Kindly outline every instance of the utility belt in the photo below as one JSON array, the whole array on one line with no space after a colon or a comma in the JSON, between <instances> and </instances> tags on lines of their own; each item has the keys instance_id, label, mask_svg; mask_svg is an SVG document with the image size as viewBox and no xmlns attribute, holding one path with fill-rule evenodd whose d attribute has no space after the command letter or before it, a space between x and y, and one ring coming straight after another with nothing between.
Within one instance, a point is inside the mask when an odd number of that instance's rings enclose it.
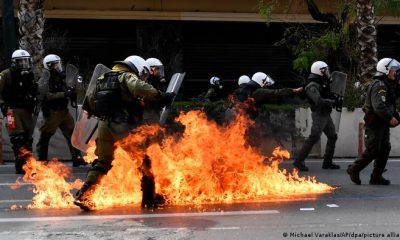
<instances>
[{"instance_id":1,"label":"utility belt","mask_svg":"<svg viewBox=\"0 0 400 240\"><path fill-rule=\"evenodd\" d=\"M98 116L99 119L103 121L107 121L119 124L120 123L132 123L137 124L141 122L143 117L143 113L139 114L132 111L117 110L110 116Z\"/></svg>"},{"instance_id":2,"label":"utility belt","mask_svg":"<svg viewBox=\"0 0 400 240\"><path fill-rule=\"evenodd\" d=\"M386 125L389 127L393 127L387 122L382 120L378 115L371 111L367 111L365 114L364 118L365 126L369 126L377 124L382 125ZM396 112L395 112L393 117L395 117L399 122L400 120L400 115Z\"/></svg>"},{"instance_id":3,"label":"utility belt","mask_svg":"<svg viewBox=\"0 0 400 240\"><path fill-rule=\"evenodd\" d=\"M7 104L6 102L5 106L6 106L13 109L25 109L29 111L33 112L33 111L35 107L36 106L32 103L26 104L21 103L15 104L16 103L12 104Z\"/></svg>"},{"instance_id":4,"label":"utility belt","mask_svg":"<svg viewBox=\"0 0 400 240\"><path fill-rule=\"evenodd\" d=\"M68 110L67 106L55 105L53 106L49 106L43 107L45 111L46 110L50 110L57 111L64 110Z\"/></svg>"}]
</instances>

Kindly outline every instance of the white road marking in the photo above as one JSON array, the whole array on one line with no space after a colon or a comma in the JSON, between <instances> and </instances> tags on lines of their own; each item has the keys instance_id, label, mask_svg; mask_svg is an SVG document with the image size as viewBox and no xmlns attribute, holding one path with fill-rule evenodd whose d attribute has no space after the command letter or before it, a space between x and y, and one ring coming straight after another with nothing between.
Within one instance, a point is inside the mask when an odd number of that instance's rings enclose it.
<instances>
[{"instance_id":1,"label":"white road marking","mask_svg":"<svg viewBox=\"0 0 400 240\"><path fill-rule=\"evenodd\" d=\"M181 228L177 227L175 228L171 227L173 228L158 228L154 229L148 228L142 228L139 227L135 228L128 228L124 231L131 232L144 232L157 231L174 230L188 230L188 228Z\"/></svg>"},{"instance_id":2,"label":"white road marking","mask_svg":"<svg viewBox=\"0 0 400 240\"><path fill-rule=\"evenodd\" d=\"M23 182L19 182L21 183L17 183L17 186L30 186L35 184ZM12 186L16 184L16 183L15 182L11 183L7 182L8 183L0 183L0 186ZM69 184L73 184L75 182L66 182Z\"/></svg>"},{"instance_id":3,"label":"white road marking","mask_svg":"<svg viewBox=\"0 0 400 240\"><path fill-rule=\"evenodd\" d=\"M326 204L327 207L332 208L336 208L340 206L336 204L335 204Z\"/></svg>"},{"instance_id":4,"label":"white road marking","mask_svg":"<svg viewBox=\"0 0 400 240\"><path fill-rule=\"evenodd\" d=\"M29 199L24 200L0 200L0 203L11 203L26 202L30 202L33 200L31 199Z\"/></svg>"},{"instance_id":5,"label":"white road marking","mask_svg":"<svg viewBox=\"0 0 400 240\"><path fill-rule=\"evenodd\" d=\"M357 159L353 158L355 159L334 159L334 162L337 163L352 163ZM307 160L304 162L309 163L322 163L323 159L313 159L311 160ZM391 159L393 160L388 160L388 162L400 162L400 159Z\"/></svg>"},{"instance_id":6,"label":"white road marking","mask_svg":"<svg viewBox=\"0 0 400 240\"><path fill-rule=\"evenodd\" d=\"M208 230L239 230L242 228L240 227L210 227L212 228L208 228Z\"/></svg>"},{"instance_id":7,"label":"white road marking","mask_svg":"<svg viewBox=\"0 0 400 240\"><path fill-rule=\"evenodd\" d=\"M11 183L7 182L9 183L0 183L0 186L11 186L16 184L15 182ZM24 183L20 182L22 183L17 183L17 185L21 186L32 185L34 184L30 183Z\"/></svg>"},{"instance_id":8,"label":"white road marking","mask_svg":"<svg viewBox=\"0 0 400 240\"><path fill-rule=\"evenodd\" d=\"M152 214L143 214L121 215L107 215L85 216L76 216L54 217L37 217L15 218L0 218L0 223L21 222L40 222L63 221L71 221L92 220L115 219L132 219L155 218L161 218L184 217L192 217L215 216L230 216L253 215L278 214L280 212L277 210L262 210L260 211L240 211L218 212L184 213L174 213Z\"/></svg>"},{"instance_id":9,"label":"white road marking","mask_svg":"<svg viewBox=\"0 0 400 240\"><path fill-rule=\"evenodd\" d=\"M300 211L313 211L316 209L314 208L300 208Z\"/></svg>"}]
</instances>

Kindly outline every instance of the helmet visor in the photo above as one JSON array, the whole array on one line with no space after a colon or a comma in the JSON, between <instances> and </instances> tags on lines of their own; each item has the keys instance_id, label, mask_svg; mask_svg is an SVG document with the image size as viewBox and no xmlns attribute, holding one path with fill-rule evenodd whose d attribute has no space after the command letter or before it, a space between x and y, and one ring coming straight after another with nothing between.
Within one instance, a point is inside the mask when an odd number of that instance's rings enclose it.
<instances>
[{"instance_id":1,"label":"helmet visor","mask_svg":"<svg viewBox=\"0 0 400 240\"><path fill-rule=\"evenodd\" d=\"M164 66L160 65L162 66L152 66L150 67L150 71L152 75L157 76L161 78L165 77L164 76Z\"/></svg>"},{"instance_id":2,"label":"helmet visor","mask_svg":"<svg viewBox=\"0 0 400 240\"><path fill-rule=\"evenodd\" d=\"M15 58L15 63L18 68L23 69L30 69L32 66L30 58L17 58L16 60Z\"/></svg>"},{"instance_id":3,"label":"helmet visor","mask_svg":"<svg viewBox=\"0 0 400 240\"><path fill-rule=\"evenodd\" d=\"M392 70L398 71L396 70L400 69L400 64L397 60L393 59L387 64L386 68L389 70L394 69Z\"/></svg>"},{"instance_id":4,"label":"helmet visor","mask_svg":"<svg viewBox=\"0 0 400 240\"><path fill-rule=\"evenodd\" d=\"M50 70L56 70L57 72L61 72L63 71L63 67L62 66L61 61L53 61L55 62L50 62L48 65Z\"/></svg>"},{"instance_id":5,"label":"helmet visor","mask_svg":"<svg viewBox=\"0 0 400 240\"><path fill-rule=\"evenodd\" d=\"M267 76L267 78L265 84L266 87L270 87L270 86L274 85L275 81L270 77Z\"/></svg>"},{"instance_id":6,"label":"helmet visor","mask_svg":"<svg viewBox=\"0 0 400 240\"><path fill-rule=\"evenodd\" d=\"M320 69L322 74L328 78L329 80L331 76L331 75L329 67L327 66L328 67L324 67Z\"/></svg>"}]
</instances>

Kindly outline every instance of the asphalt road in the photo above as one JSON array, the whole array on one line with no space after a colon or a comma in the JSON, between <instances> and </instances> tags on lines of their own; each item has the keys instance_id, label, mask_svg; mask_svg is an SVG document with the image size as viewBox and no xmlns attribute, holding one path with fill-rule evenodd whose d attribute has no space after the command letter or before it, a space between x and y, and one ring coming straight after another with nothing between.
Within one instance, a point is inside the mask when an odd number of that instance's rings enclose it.
<instances>
[{"instance_id":1,"label":"asphalt road","mask_svg":"<svg viewBox=\"0 0 400 240\"><path fill-rule=\"evenodd\" d=\"M289 201L277 201L214 205L205 205L200 208L191 206L170 206L153 211L143 210L138 206L129 206L85 213L76 208L65 210L26 210L10 211L9 207L14 204L26 206L33 195L27 189L29 185L13 191L8 187L17 179L11 162L0 166L0 240L25 239L137 239L149 240L158 239L270 239L400 239L400 160L394 159L390 160L387 167L388 171L385 176L393 182L391 186L373 186L368 184L371 165L360 174L363 182L361 186L353 185L344 170L353 160L339 159L335 161L341 165L342 170L321 170L321 160L311 160L306 163L311 168L307 175L316 176L316 180L340 187L332 193L320 195L315 198L305 196ZM74 169L74 175L81 178L85 176L87 167ZM291 162L284 162L280 167L291 169Z\"/></svg>"}]
</instances>

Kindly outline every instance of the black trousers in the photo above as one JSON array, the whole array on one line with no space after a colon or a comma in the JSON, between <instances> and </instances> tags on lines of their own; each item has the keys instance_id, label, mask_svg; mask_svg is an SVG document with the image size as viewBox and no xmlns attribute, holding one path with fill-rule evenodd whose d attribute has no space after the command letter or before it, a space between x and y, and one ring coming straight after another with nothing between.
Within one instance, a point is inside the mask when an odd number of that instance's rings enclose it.
<instances>
[{"instance_id":1,"label":"black trousers","mask_svg":"<svg viewBox=\"0 0 400 240\"><path fill-rule=\"evenodd\" d=\"M322 133L326 135L328 139L325 151L324 160L325 163L331 163L334 153L337 136L334 124L331 117L329 113L322 114L318 112L312 112L312 123L311 134L304 143L302 147L297 156L297 161L304 162L315 143L319 140Z\"/></svg>"},{"instance_id":2,"label":"black trousers","mask_svg":"<svg viewBox=\"0 0 400 240\"><path fill-rule=\"evenodd\" d=\"M374 160L375 160L374 168L371 177L376 178L381 177L385 169L391 148L390 139L390 130L389 126L385 123L377 122L369 126L366 126L365 131L365 146L366 148L361 157L354 162L351 167L356 172L360 172Z\"/></svg>"}]
</instances>

